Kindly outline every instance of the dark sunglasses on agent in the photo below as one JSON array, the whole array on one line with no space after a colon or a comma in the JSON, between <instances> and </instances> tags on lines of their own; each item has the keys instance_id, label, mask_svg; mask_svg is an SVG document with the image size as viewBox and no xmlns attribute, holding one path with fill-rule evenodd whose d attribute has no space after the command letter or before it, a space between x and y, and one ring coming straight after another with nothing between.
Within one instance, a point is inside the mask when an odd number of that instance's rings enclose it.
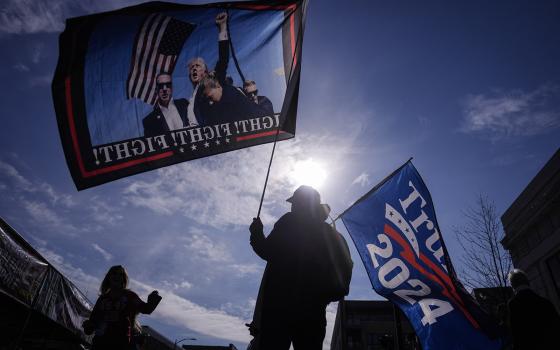
<instances>
[{"instance_id":1,"label":"dark sunglasses on agent","mask_svg":"<svg viewBox=\"0 0 560 350\"><path fill-rule=\"evenodd\" d=\"M172 83L170 82L166 82L164 83L157 83L156 85L158 90L161 89L166 88L164 87L171 88L172 88Z\"/></svg>"}]
</instances>

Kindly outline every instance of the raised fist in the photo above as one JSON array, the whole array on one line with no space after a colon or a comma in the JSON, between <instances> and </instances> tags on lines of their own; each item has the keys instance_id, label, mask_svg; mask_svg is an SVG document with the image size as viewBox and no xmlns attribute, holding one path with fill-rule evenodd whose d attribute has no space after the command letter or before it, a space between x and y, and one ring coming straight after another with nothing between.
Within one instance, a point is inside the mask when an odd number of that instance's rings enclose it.
<instances>
[{"instance_id":1,"label":"raised fist","mask_svg":"<svg viewBox=\"0 0 560 350\"><path fill-rule=\"evenodd\" d=\"M217 25L221 27L226 25L228 16L226 12L220 12L216 17L215 21Z\"/></svg>"}]
</instances>

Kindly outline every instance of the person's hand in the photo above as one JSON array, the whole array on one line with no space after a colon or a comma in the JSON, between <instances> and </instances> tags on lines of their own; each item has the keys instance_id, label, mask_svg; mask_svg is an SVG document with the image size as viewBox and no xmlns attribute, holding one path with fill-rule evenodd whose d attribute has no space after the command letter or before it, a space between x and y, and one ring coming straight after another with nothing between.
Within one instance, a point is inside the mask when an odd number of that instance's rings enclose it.
<instances>
[{"instance_id":1,"label":"person's hand","mask_svg":"<svg viewBox=\"0 0 560 350\"><path fill-rule=\"evenodd\" d=\"M159 295L157 290L155 290L151 292L148 297L148 303L153 304L157 304L161 301L162 297Z\"/></svg>"},{"instance_id":2,"label":"person's hand","mask_svg":"<svg viewBox=\"0 0 560 350\"><path fill-rule=\"evenodd\" d=\"M253 221L250 226L249 229L252 235L258 234L262 234L263 232L263 225L260 217L258 218L253 218Z\"/></svg>"},{"instance_id":3,"label":"person's hand","mask_svg":"<svg viewBox=\"0 0 560 350\"><path fill-rule=\"evenodd\" d=\"M87 335L89 335L93 333L93 328L94 330L93 323L88 319L86 319L82 324L82 328L84 329L84 333Z\"/></svg>"},{"instance_id":4,"label":"person's hand","mask_svg":"<svg viewBox=\"0 0 560 350\"><path fill-rule=\"evenodd\" d=\"M226 12L220 12L216 17L215 21L218 26L219 28L220 26L220 30L225 30L227 22L228 16Z\"/></svg>"}]
</instances>

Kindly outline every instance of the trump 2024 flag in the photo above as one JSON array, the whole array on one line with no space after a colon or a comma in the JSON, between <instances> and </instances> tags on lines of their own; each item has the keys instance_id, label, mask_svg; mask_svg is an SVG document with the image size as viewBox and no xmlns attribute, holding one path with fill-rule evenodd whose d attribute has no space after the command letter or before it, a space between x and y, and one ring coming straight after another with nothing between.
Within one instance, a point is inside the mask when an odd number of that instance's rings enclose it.
<instances>
[{"instance_id":1,"label":"trump 2024 flag","mask_svg":"<svg viewBox=\"0 0 560 350\"><path fill-rule=\"evenodd\" d=\"M369 192L341 215L343 222L351 236L363 262L373 287L378 294L387 298L399 307L408 318L421 342L423 350L480 349L501 349L502 341L496 326L477 306L457 280L447 253L437 222L430 194L422 179L410 161L409 161Z\"/></svg>"},{"instance_id":2,"label":"trump 2024 flag","mask_svg":"<svg viewBox=\"0 0 560 350\"><path fill-rule=\"evenodd\" d=\"M295 132L303 32L307 0L287 0L283 1L259 1L188 5L160 2L150 2L109 12L69 19L59 41L60 50L59 59L52 85L52 90L59 130L68 166L78 191L123 177L177 163L265 143L294 137Z\"/></svg>"}]
</instances>

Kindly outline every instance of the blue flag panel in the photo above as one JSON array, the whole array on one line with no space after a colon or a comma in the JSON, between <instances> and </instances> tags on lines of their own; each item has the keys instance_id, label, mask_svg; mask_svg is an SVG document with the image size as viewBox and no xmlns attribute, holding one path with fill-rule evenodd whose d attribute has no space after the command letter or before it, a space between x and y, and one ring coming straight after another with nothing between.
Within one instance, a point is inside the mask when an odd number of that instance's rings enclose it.
<instances>
[{"instance_id":1,"label":"blue flag panel","mask_svg":"<svg viewBox=\"0 0 560 350\"><path fill-rule=\"evenodd\" d=\"M501 349L502 340L495 324L480 310L457 280L447 253L437 222L433 205L429 191L411 162L407 162L383 182L373 189L349 209L342 214L342 219L356 246L375 291L397 305L409 319L419 337L424 350L477 349Z\"/></svg>"},{"instance_id":2,"label":"blue flag panel","mask_svg":"<svg viewBox=\"0 0 560 350\"><path fill-rule=\"evenodd\" d=\"M59 41L60 50L59 59L52 85L52 91L62 143L69 168L78 190L94 186L123 177L177 163L273 141L294 137L295 131L304 22L307 0L287 0L283 1L259 1L188 5L160 2L150 2L109 12L69 19Z\"/></svg>"}]
</instances>

